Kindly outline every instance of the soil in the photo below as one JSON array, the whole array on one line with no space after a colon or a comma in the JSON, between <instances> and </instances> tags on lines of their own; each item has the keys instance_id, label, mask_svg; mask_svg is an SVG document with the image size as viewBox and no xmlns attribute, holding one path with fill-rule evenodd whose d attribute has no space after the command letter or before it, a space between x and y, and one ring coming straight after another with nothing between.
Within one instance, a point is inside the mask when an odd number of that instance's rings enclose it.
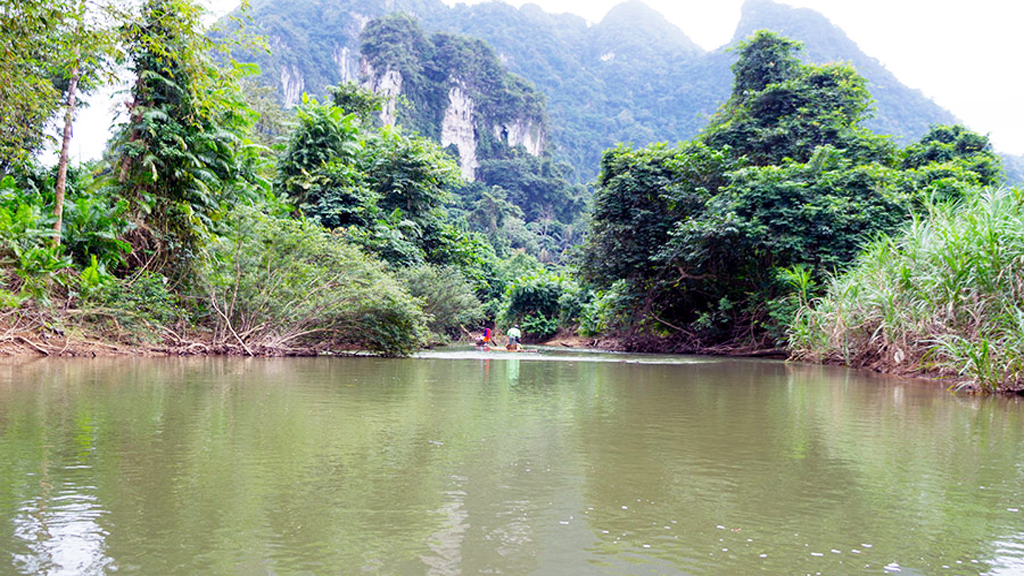
<instances>
[{"instance_id":1,"label":"soil","mask_svg":"<svg viewBox=\"0 0 1024 576\"><path fill-rule=\"evenodd\" d=\"M556 335L553 339L543 342L542 345L553 347L576 348L594 349L612 351L622 351L622 340L618 338L603 337L599 338L591 337L584 337L569 333Z\"/></svg>"},{"instance_id":2,"label":"soil","mask_svg":"<svg viewBox=\"0 0 1024 576\"><path fill-rule=\"evenodd\" d=\"M39 325L29 326L19 325L13 326L0 324L0 357L26 356L55 357L164 356L187 356L210 355L233 356L253 355L258 356L312 356L323 354L353 353L357 350L325 350L314 348L244 348L238 345L214 345L200 338L176 336L163 342L133 344L122 342L99 333L89 334L77 332L66 334L61 331L50 330Z\"/></svg>"},{"instance_id":3,"label":"soil","mask_svg":"<svg viewBox=\"0 0 1024 576\"><path fill-rule=\"evenodd\" d=\"M259 356L311 356L321 354L336 354L340 352L314 349L261 350L246 350L239 347L212 347L199 340L160 344L134 345L108 341L101 336L67 335L39 327L27 328L0 326L0 357L53 357L170 356L215 355L237 356L252 353ZM674 353L752 357L787 358L785 351L780 349L720 348L697 350L665 350L664 342L651 348L650 343L611 337L583 337L570 332L561 332L550 340L529 344L554 347L616 351ZM883 357L863 362L859 369L901 377L933 379L945 386L967 392L981 392L976 388L948 374L929 373L916 366L883 361ZM1000 392L1011 394L1024 394L1024 390L1007 389ZM471 341L483 335L468 333ZM346 350L341 353L356 353L356 350ZM498 339L503 341L504 336L499 334Z\"/></svg>"},{"instance_id":4,"label":"soil","mask_svg":"<svg viewBox=\"0 0 1024 576\"><path fill-rule=\"evenodd\" d=\"M33 329L15 326L6 326L4 331L0 335L0 357L21 356L67 356L90 357L123 355L127 356L158 355L163 352L144 347L122 345L81 337L72 337L38 328Z\"/></svg>"}]
</instances>

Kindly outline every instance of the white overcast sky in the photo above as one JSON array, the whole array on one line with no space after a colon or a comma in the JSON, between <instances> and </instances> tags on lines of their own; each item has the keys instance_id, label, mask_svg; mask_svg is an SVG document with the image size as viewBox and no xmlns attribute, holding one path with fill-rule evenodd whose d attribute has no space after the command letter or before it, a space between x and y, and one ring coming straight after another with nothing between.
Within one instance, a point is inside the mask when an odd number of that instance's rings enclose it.
<instances>
[{"instance_id":1,"label":"white overcast sky","mask_svg":"<svg viewBox=\"0 0 1024 576\"><path fill-rule=\"evenodd\" d=\"M1024 154L1024 70L1021 60L1024 55L1024 1L1014 0L775 0L780 4L813 9L841 28L866 54L879 60L905 85L919 90L952 113L973 130L989 135L997 151L1020 155ZM738 23L743 0L642 0L680 28L697 44L708 50L719 48L730 41ZM623 0L531 0L549 12L577 14L592 22L600 21L607 11ZM475 2L464 0L444 0L449 4ZM527 2L520 0L506 0L517 7Z\"/></svg>"},{"instance_id":2,"label":"white overcast sky","mask_svg":"<svg viewBox=\"0 0 1024 576\"><path fill-rule=\"evenodd\" d=\"M997 151L1024 156L1024 73L1020 62L1024 52L1024 2L1017 0L775 0L786 5L815 9L838 26L868 55L881 61L903 84L919 90L952 113L974 131L989 135ZM743 0L642 0L661 13L704 49L713 50L729 42L739 21ZM77 121L72 154L80 160L99 157L106 139L110 104L98 102ZM575 13L594 23L600 21L608 10L623 0L532 0L550 13ZM218 16L238 6L239 0L206 0ZM474 3L482 0L444 0L447 4ZM524 0L505 0L516 7L525 4Z\"/></svg>"}]
</instances>

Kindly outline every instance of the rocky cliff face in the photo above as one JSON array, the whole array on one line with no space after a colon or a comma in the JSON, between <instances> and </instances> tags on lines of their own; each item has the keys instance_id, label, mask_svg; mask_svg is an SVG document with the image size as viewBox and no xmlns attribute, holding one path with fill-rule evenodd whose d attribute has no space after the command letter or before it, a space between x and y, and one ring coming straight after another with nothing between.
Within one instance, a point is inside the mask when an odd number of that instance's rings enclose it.
<instances>
[{"instance_id":1,"label":"rocky cliff face","mask_svg":"<svg viewBox=\"0 0 1024 576\"><path fill-rule=\"evenodd\" d=\"M342 46L336 45L331 55L338 68L338 72L342 82L358 82L361 72L360 59L357 52L353 52L348 46Z\"/></svg>"},{"instance_id":2,"label":"rocky cliff face","mask_svg":"<svg viewBox=\"0 0 1024 576\"><path fill-rule=\"evenodd\" d=\"M504 141L511 147L522 145L528 153L534 156L540 156L544 149L545 137L543 126L538 122L528 119L519 119L499 124L493 126L494 135L500 141Z\"/></svg>"},{"instance_id":3,"label":"rocky cliff face","mask_svg":"<svg viewBox=\"0 0 1024 576\"><path fill-rule=\"evenodd\" d=\"M475 172L479 165L477 157L477 148L478 144L473 123L474 111L474 103L462 86L454 86L449 91L449 104L445 111L441 127L441 146L455 145L459 153L461 172L464 179L471 182L475 179Z\"/></svg>"},{"instance_id":4,"label":"rocky cliff face","mask_svg":"<svg viewBox=\"0 0 1024 576\"><path fill-rule=\"evenodd\" d=\"M458 151L462 176L467 181L475 180L476 169L480 166L478 154L480 122L475 103L464 86L456 85L449 89L448 100L440 127L440 142L443 147L454 145ZM538 158L543 152L546 136L541 119L524 118L496 123L489 127L495 139L511 148L522 146L530 154ZM401 92L401 77L397 72L389 71L378 77L372 77L364 84L378 93L388 95L388 103L380 116L385 124L394 124L395 97Z\"/></svg>"},{"instance_id":5,"label":"rocky cliff face","mask_svg":"<svg viewBox=\"0 0 1024 576\"><path fill-rule=\"evenodd\" d=\"M287 108L296 105L300 100L305 88L305 82L302 72L297 65L292 64L281 66L281 70L280 79L284 104Z\"/></svg>"},{"instance_id":6,"label":"rocky cliff face","mask_svg":"<svg viewBox=\"0 0 1024 576\"><path fill-rule=\"evenodd\" d=\"M380 117L383 124L388 126L395 125L397 120L396 109L398 97L402 93L403 81L402 73L393 69L387 69L378 74L369 62L364 61L362 67L364 80L363 85L378 94L385 96L386 98Z\"/></svg>"},{"instance_id":7,"label":"rocky cliff face","mask_svg":"<svg viewBox=\"0 0 1024 576\"><path fill-rule=\"evenodd\" d=\"M453 146L458 153L463 178L474 181L480 164L488 159L512 157L520 146L529 154L539 158L544 152L547 138L544 98L529 82L507 71L491 48L482 41L462 36L440 33L428 36L416 21L402 15L395 15L370 22L361 36L363 85L387 99L380 119L386 124L398 123L421 134L434 137L445 147ZM404 104L397 105L400 96Z\"/></svg>"}]
</instances>

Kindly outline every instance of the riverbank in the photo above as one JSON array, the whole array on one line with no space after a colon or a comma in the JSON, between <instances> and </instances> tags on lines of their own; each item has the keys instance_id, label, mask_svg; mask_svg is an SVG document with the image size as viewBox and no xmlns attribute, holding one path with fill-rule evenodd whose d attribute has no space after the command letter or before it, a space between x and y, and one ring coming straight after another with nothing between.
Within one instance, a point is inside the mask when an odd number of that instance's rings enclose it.
<instances>
[{"instance_id":1,"label":"riverbank","mask_svg":"<svg viewBox=\"0 0 1024 576\"><path fill-rule=\"evenodd\" d=\"M40 326L8 326L0 326L0 357L117 357L204 356L259 356L263 357L343 355L357 354L361 351L353 347L345 348L303 347L246 349L241 346L216 345L198 338L187 339L177 335L167 341L156 343L126 343L104 338L97 334L86 334L76 329L68 333ZM863 359L858 365L846 366L861 371L913 379L928 379L946 388L972 393L981 393L982 389L956 374L910 366L878 357L870 361ZM637 342L618 337L585 337L570 333L560 333L555 338L538 344L546 347L645 353L636 349ZM658 349L646 350L649 353L788 359L788 354L782 349L768 349L718 348L680 352ZM1024 389L1002 388L996 392L1008 395L1024 395ZM846 365L840 362L808 362L809 364Z\"/></svg>"},{"instance_id":2,"label":"riverbank","mask_svg":"<svg viewBox=\"0 0 1024 576\"><path fill-rule=\"evenodd\" d=\"M839 363L856 367L865 367L888 373L910 371L967 379L987 391L1021 393L1024 387L1024 189L999 189L966 196L960 202L931 205L928 218L916 220L899 235L881 239L865 247L849 271L830 279L820 297L806 301L790 326L790 344L797 358L817 363Z\"/></svg>"},{"instance_id":3,"label":"riverbank","mask_svg":"<svg viewBox=\"0 0 1024 576\"><path fill-rule=\"evenodd\" d=\"M329 347L323 345L311 346L257 345L241 343L215 343L201 335L180 334L163 327L163 337L149 341L126 342L100 330L89 330L81 326L63 326L57 329L43 322L22 322L15 323L0 323L0 357L34 356L49 357L166 356L260 356L264 357L336 355L357 353L361 350L355 346Z\"/></svg>"},{"instance_id":4,"label":"riverbank","mask_svg":"<svg viewBox=\"0 0 1024 576\"><path fill-rule=\"evenodd\" d=\"M919 365L913 366L884 358L863 359L855 365L834 361L815 362L793 358L789 351L781 348L756 348L736 346L721 346L700 348L686 347L682 349L663 339L629 339L610 337L585 337L569 334L560 334L554 339L542 344L548 346L584 349L592 349L621 352L733 357L740 358L760 358L784 360L809 364L840 366L863 372L909 379L929 380L946 388L969 393L982 393L983 389L960 375L948 371L928 370ZM996 392L1007 395L1024 395L1024 389L1002 388Z\"/></svg>"}]
</instances>

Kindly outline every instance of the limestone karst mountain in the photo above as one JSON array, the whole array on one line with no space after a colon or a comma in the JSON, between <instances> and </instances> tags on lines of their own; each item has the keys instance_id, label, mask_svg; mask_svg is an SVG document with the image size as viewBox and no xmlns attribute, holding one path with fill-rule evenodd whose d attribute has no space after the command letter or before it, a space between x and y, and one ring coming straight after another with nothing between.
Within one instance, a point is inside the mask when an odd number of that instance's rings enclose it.
<instances>
[{"instance_id":1,"label":"limestone karst mountain","mask_svg":"<svg viewBox=\"0 0 1024 576\"><path fill-rule=\"evenodd\" d=\"M643 145L658 141L675 142L691 138L700 131L731 91L733 54L723 49L707 52L692 42L684 32L638 0L630 0L612 9L601 22L592 25L571 14L550 14L529 3L517 9L500 1L450 7L437 0L263 0L253 5L254 32L267 35L272 53L254 55L263 69L263 82L277 87L282 103L293 105L303 92L322 93L326 87L342 81L356 80L380 86L392 82L383 77L387 72L368 66L361 49L360 34L372 19L400 11L418 19L427 33L444 32L478 38L487 43L505 68L528 81L545 96L547 120L541 139L538 122L518 139L549 147L557 159L573 165L575 181L587 181L596 174L602 151L621 142ZM931 124L956 122L954 116L911 88L904 86L875 59L863 53L842 31L813 10L796 9L768 0L747 0L733 41L741 40L756 29L771 29L805 43L805 58L812 62L849 61L867 78L876 103L875 117L866 125L907 144L921 136ZM455 129L456 119L468 115L466 93L447 89L439 93L431 130L420 123L417 129L457 146L465 172L486 151L478 151L474 160L467 144L471 139L465 126ZM484 141L483 132L495 134L493 126L476 126L478 147Z\"/></svg>"}]
</instances>

